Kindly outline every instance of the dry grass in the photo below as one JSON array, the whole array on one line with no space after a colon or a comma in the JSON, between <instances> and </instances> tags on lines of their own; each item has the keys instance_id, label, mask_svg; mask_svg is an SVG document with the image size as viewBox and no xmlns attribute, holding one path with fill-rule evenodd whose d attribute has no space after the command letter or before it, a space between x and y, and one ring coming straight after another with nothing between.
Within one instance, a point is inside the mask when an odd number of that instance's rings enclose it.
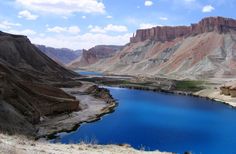
<instances>
[{"instance_id":1,"label":"dry grass","mask_svg":"<svg viewBox=\"0 0 236 154\"><path fill-rule=\"evenodd\" d=\"M12 136L1 134L0 135L0 153L7 154L60 154L111 154L142 154L140 153L146 154L144 153L151 154L162 154L161 152L157 151L152 152L148 152L141 150L136 150L126 145L119 146L117 145L97 145L92 142L88 144L83 143L77 144L70 144L66 145L62 144L51 144L45 141L35 141L25 138L27 137L21 136Z\"/></svg>"}]
</instances>

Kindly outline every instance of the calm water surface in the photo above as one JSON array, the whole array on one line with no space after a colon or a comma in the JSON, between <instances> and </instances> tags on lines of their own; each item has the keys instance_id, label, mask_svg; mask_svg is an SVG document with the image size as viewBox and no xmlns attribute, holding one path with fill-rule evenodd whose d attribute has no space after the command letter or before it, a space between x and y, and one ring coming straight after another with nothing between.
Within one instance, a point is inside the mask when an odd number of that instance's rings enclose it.
<instances>
[{"instance_id":1,"label":"calm water surface","mask_svg":"<svg viewBox=\"0 0 236 154\"><path fill-rule=\"evenodd\" d=\"M119 104L114 113L105 116L99 121L82 125L77 131L70 133L62 133L57 141L64 143L76 143L82 141L92 141L96 140L98 144L114 144L127 143L138 149L143 148L147 150L154 150L158 149L162 151L168 151L182 153L185 151L191 151L197 154L201 153L206 154L236 154L236 110L220 103L215 102L199 98L161 93L157 93L148 91L144 91L107 87L111 92L112 96L117 100Z\"/></svg>"},{"instance_id":2,"label":"calm water surface","mask_svg":"<svg viewBox=\"0 0 236 154\"><path fill-rule=\"evenodd\" d=\"M80 74L81 75L89 75L102 76L103 74L104 73L90 71L80 70L76 70L75 72Z\"/></svg>"}]
</instances>

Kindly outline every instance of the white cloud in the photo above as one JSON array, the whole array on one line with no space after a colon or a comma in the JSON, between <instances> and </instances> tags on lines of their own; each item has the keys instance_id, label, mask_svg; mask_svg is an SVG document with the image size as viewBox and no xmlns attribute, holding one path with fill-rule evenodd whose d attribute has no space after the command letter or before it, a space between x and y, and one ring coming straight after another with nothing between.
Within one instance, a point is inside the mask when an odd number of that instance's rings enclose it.
<instances>
[{"instance_id":1,"label":"white cloud","mask_svg":"<svg viewBox=\"0 0 236 154\"><path fill-rule=\"evenodd\" d=\"M111 19L114 18L110 15L106 16L107 19Z\"/></svg>"},{"instance_id":2,"label":"white cloud","mask_svg":"<svg viewBox=\"0 0 236 154\"><path fill-rule=\"evenodd\" d=\"M58 33L65 32L67 31L67 28L66 27L54 26L56 27L48 28L46 29L50 32Z\"/></svg>"},{"instance_id":3,"label":"white cloud","mask_svg":"<svg viewBox=\"0 0 236 154\"><path fill-rule=\"evenodd\" d=\"M82 16L82 19L86 19L87 17L86 16Z\"/></svg>"},{"instance_id":4,"label":"white cloud","mask_svg":"<svg viewBox=\"0 0 236 154\"><path fill-rule=\"evenodd\" d=\"M149 23L142 23L141 25L140 23L139 29L146 29L154 27L158 26L157 25Z\"/></svg>"},{"instance_id":5,"label":"white cloud","mask_svg":"<svg viewBox=\"0 0 236 154\"><path fill-rule=\"evenodd\" d=\"M104 28L97 26L93 26L91 25L89 26L90 32L95 33L106 33L106 30L105 32Z\"/></svg>"},{"instance_id":6,"label":"white cloud","mask_svg":"<svg viewBox=\"0 0 236 154\"><path fill-rule=\"evenodd\" d=\"M35 20L39 17L38 16L33 14L27 10L22 10L24 11L20 11L18 14L19 19L20 18L24 18L28 20Z\"/></svg>"},{"instance_id":7,"label":"white cloud","mask_svg":"<svg viewBox=\"0 0 236 154\"><path fill-rule=\"evenodd\" d=\"M207 5L202 8L202 12L205 13L212 12L215 8L211 5Z\"/></svg>"},{"instance_id":8,"label":"white cloud","mask_svg":"<svg viewBox=\"0 0 236 154\"><path fill-rule=\"evenodd\" d=\"M153 2L149 0L146 0L144 4L146 6L152 6L153 4Z\"/></svg>"},{"instance_id":9,"label":"white cloud","mask_svg":"<svg viewBox=\"0 0 236 154\"><path fill-rule=\"evenodd\" d=\"M133 34L128 33L123 35L114 35L116 36L105 34L101 34L87 33L82 35L72 36L60 35L52 37L49 36L45 37L35 36L30 37L31 41L36 44L43 44L49 46L60 48L67 47L67 48L76 49L81 49L83 48L88 49L96 45L104 44L109 45L123 45L129 42L129 40L132 35Z\"/></svg>"},{"instance_id":10,"label":"white cloud","mask_svg":"<svg viewBox=\"0 0 236 154\"><path fill-rule=\"evenodd\" d=\"M51 28L48 27L47 30L50 32L59 33L63 33L78 34L80 32L80 28L77 26L75 26L65 27L56 26Z\"/></svg>"},{"instance_id":11,"label":"white cloud","mask_svg":"<svg viewBox=\"0 0 236 154\"><path fill-rule=\"evenodd\" d=\"M105 11L105 5L99 0L15 0L16 2L22 6L27 9L30 9L36 11L51 13L58 14L69 14L77 12L90 13L104 13Z\"/></svg>"},{"instance_id":12,"label":"white cloud","mask_svg":"<svg viewBox=\"0 0 236 154\"><path fill-rule=\"evenodd\" d=\"M90 32L97 33L105 33L109 31L112 32L127 32L128 30L128 28L127 27L122 25L117 25L109 24L104 27L89 25Z\"/></svg>"},{"instance_id":13,"label":"white cloud","mask_svg":"<svg viewBox=\"0 0 236 154\"><path fill-rule=\"evenodd\" d=\"M0 28L5 30L10 29L13 27L18 27L22 25L18 23L15 23L7 21L1 21L0 24Z\"/></svg>"},{"instance_id":14,"label":"white cloud","mask_svg":"<svg viewBox=\"0 0 236 154\"><path fill-rule=\"evenodd\" d=\"M111 24L107 25L104 29L106 31L122 32L124 32L128 31L128 28L126 26L120 25L116 25Z\"/></svg>"},{"instance_id":15,"label":"white cloud","mask_svg":"<svg viewBox=\"0 0 236 154\"><path fill-rule=\"evenodd\" d=\"M169 19L166 17L160 17L160 21L161 20L165 21Z\"/></svg>"}]
</instances>

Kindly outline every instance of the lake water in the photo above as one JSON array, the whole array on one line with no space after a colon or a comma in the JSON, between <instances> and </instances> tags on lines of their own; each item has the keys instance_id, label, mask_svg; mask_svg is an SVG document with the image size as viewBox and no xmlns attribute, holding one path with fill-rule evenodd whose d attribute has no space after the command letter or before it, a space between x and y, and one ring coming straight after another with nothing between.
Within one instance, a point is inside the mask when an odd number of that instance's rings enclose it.
<instances>
[{"instance_id":1,"label":"lake water","mask_svg":"<svg viewBox=\"0 0 236 154\"><path fill-rule=\"evenodd\" d=\"M88 141L88 142L96 140L98 144L119 144L126 143L138 149L143 148L147 150L156 150L182 153L186 151L190 151L195 154L236 154L236 109L230 108L229 106L219 103L199 98L161 93L146 91L133 90L122 88L115 88L107 87L111 92L112 96L117 100L119 104L114 113L104 116L100 121L84 124L77 130L71 133L62 133L57 141L64 143L77 143L81 141Z\"/></svg>"},{"instance_id":2,"label":"lake water","mask_svg":"<svg viewBox=\"0 0 236 154\"><path fill-rule=\"evenodd\" d=\"M80 74L81 75L88 75L101 76L103 75L103 73L91 71L80 70L76 70L75 72Z\"/></svg>"}]
</instances>

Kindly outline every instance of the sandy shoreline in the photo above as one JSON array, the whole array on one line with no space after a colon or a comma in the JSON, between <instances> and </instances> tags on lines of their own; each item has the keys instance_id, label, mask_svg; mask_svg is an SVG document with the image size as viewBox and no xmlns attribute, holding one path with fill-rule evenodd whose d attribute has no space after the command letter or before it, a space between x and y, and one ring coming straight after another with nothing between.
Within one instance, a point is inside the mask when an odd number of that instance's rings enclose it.
<instances>
[{"instance_id":1,"label":"sandy shoreline","mask_svg":"<svg viewBox=\"0 0 236 154\"><path fill-rule=\"evenodd\" d=\"M193 96L204 98L205 98L217 101L225 104L230 106L234 108L236 108L236 98L234 98L230 96L222 95L219 90L211 89L205 89L198 92L194 93L193 92Z\"/></svg>"}]
</instances>

